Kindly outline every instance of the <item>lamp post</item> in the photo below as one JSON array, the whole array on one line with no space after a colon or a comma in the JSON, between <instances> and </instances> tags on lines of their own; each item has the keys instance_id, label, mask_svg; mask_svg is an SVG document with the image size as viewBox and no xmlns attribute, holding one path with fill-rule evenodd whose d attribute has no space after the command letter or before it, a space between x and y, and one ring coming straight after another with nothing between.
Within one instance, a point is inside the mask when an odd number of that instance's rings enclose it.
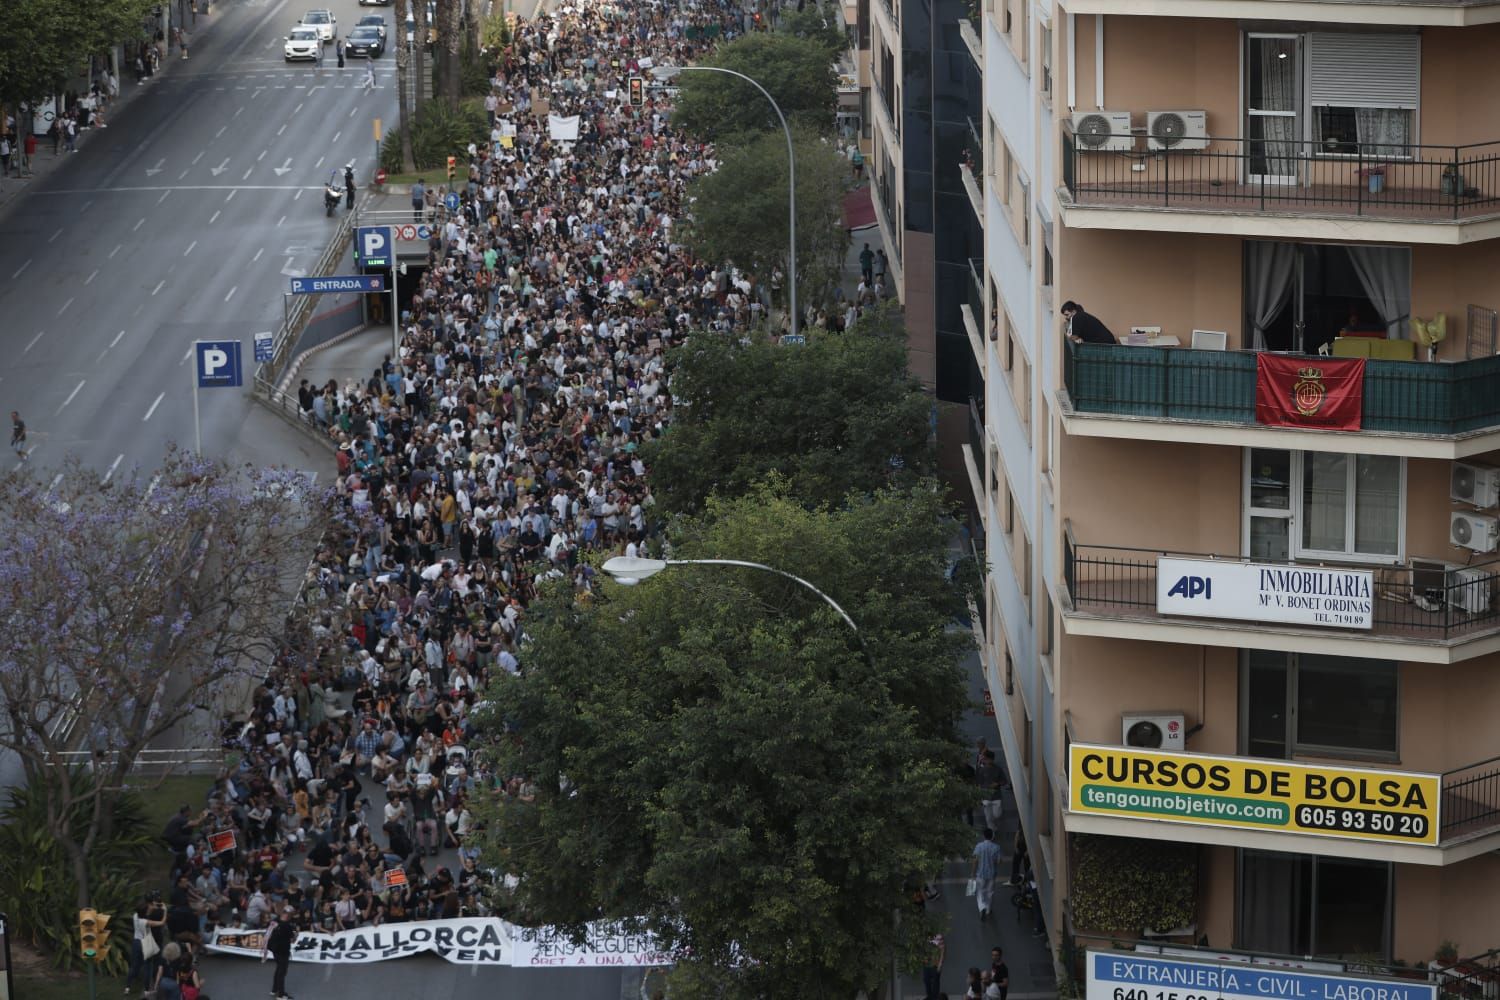
<instances>
[{"instance_id":1,"label":"lamp post","mask_svg":"<svg viewBox=\"0 0 1500 1000\"><path fill-rule=\"evenodd\" d=\"M795 167L795 155L791 132L783 113L772 96L754 79L737 71L720 67L701 65L687 66L661 66L652 71L658 79L667 80L681 72L716 72L736 77L753 85L770 103L778 118L787 140L789 189L789 240L788 275L790 326L789 333L795 339L799 330L799 318L797 304L796 235Z\"/></svg>"},{"instance_id":2,"label":"lamp post","mask_svg":"<svg viewBox=\"0 0 1500 1000\"><path fill-rule=\"evenodd\" d=\"M771 573L793 581L815 594L834 610L852 631L867 662L873 663L859 628L845 610L827 594L807 580L789 572L764 564L747 561L727 559L684 559L664 560L619 556L607 560L602 567L604 572L621 584L633 585L672 566L691 565L706 565L740 567Z\"/></svg>"}]
</instances>

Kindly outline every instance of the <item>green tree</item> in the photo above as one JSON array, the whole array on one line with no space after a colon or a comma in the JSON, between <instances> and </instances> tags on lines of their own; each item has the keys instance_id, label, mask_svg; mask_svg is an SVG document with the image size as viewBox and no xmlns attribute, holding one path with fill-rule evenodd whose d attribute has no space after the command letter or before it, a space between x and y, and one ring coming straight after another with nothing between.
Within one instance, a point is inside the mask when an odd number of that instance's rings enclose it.
<instances>
[{"instance_id":1,"label":"green tree","mask_svg":"<svg viewBox=\"0 0 1500 1000\"><path fill-rule=\"evenodd\" d=\"M817 583L854 617L870 655L867 659L842 620L806 589L772 574L714 567L678 567L635 589L611 586L587 603L560 586L531 607L522 676L496 678L480 720L498 773L527 775L536 797L492 806L486 818L488 860L520 878L506 904L519 919L562 926L577 935L594 919L633 920L675 958L673 997L849 999L882 978L894 952L910 961L933 928L907 906L910 891L967 841L957 816L970 791L958 775L964 751L955 726L967 700L958 660L970 640L947 624L966 596L945 582L945 502L933 486L880 493L846 509L809 511L772 483L743 498L712 502L701 519L681 525L674 555L732 557L783 565ZM502 736L500 718L517 730Z\"/></svg>"},{"instance_id":2,"label":"green tree","mask_svg":"<svg viewBox=\"0 0 1500 1000\"><path fill-rule=\"evenodd\" d=\"M673 353L671 392L679 400L669 432L647 445L642 456L651 472L653 494L664 511L692 513L700 509L709 495L741 496L772 471L786 478L789 494L811 505L840 503L848 492L869 493L896 478L923 476L933 467L929 435L930 400L907 371L904 333L899 312L890 306L868 315L844 337L811 330L805 347L776 346L758 334L745 343L706 333L693 335Z\"/></svg>"},{"instance_id":3,"label":"green tree","mask_svg":"<svg viewBox=\"0 0 1500 1000\"><path fill-rule=\"evenodd\" d=\"M824 48L830 61L836 62L850 47L842 19L836 12L826 13L815 4L798 11L794 6L783 9L776 27L776 33L812 40Z\"/></svg>"},{"instance_id":4,"label":"green tree","mask_svg":"<svg viewBox=\"0 0 1500 1000\"><path fill-rule=\"evenodd\" d=\"M754 135L745 144L725 148L717 170L696 177L688 189L694 204L686 238L694 253L704 260L734 263L763 279L779 267L786 274L789 243L789 179L785 136L779 131ZM797 128L792 136L796 159L797 263L800 303L816 302L840 275L850 238L841 221L841 203L848 175L848 165L831 144L805 128Z\"/></svg>"},{"instance_id":5,"label":"green tree","mask_svg":"<svg viewBox=\"0 0 1500 1000\"><path fill-rule=\"evenodd\" d=\"M752 33L723 45L699 64L735 70L757 81L774 98L789 122L800 122L824 134L833 130L837 81L834 64L823 44L811 39L783 33ZM686 72L679 77L680 92L676 104L675 120L689 131L705 139L715 141L780 128L774 111L766 100L751 84L722 73Z\"/></svg>"},{"instance_id":6,"label":"green tree","mask_svg":"<svg viewBox=\"0 0 1500 1000\"><path fill-rule=\"evenodd\" d=\"M38 102L58 92L76 72L82 71L89 56L102 53L114 44L141 37L142 23L157 0L6 0L0 4L0 37L6 40L0 47L0 103Z\"/></svg>"}]
</instances>

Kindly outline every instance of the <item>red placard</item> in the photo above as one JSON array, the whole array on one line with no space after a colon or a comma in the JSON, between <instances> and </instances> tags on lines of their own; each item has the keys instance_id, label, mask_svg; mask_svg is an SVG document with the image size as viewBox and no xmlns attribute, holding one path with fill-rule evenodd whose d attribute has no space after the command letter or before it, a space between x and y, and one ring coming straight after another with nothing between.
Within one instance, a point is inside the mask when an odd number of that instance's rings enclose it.
<instances>
[{"instance_id":1,"label":"red placard","mask_svg":"<svg viewBox=\"0 0 1500 1000\"><path fill-rule=\"evenodd\" d=\"M237 845L235 830L228 830L210 833L208 839L211 854L217 854L234 850Z\"/></svg>"},{"instance_id":2,"label":"red placard","mask_svg":"<svg viewBox=\"0 0 1500 1000\"><path fill-rule=\"evenodd\" d=\"M1260 352L1257 357L1256 419L1259 424L1318 428L1332 430L1357 431L1361 426L1365 359L1346 359L1291 357Z\"/></svg>"},{"instance_id":3,"label":"red placard","mask_svg":"<svg viewBox=\"0 0 1500 1000\"><path fill-rule=\"evenodd\" d=\"M385 877L386 888L391 888L408 885L403 867L398 866L387 870Z\"/></svg>"}]
</instances>

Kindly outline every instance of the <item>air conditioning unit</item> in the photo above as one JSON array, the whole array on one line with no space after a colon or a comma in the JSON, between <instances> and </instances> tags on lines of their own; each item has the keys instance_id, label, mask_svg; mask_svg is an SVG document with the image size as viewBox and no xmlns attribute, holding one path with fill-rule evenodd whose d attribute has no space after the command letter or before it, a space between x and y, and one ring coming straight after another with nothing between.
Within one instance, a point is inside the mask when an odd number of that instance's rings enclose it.
<instances>
[{"instance_id":1,"label":"air conditioning unit","mask_svg":"<svg viewBox=\"0 0 1500 1000\"><path fill-rule=\"evenodd\" d=\"M1171 751L1181 751L1185 749L1185 737L1184 714L1167 711L1125 713L1121 715L1122 741L1124 746Z\"/></svg>"},{"instance_id":2,"label":"air conditioning unit","mask_svg":"<svg viewBox=\"0 0 1500 1000\"><path fill-rule=\"evenodd\" d=\"M1156 111L1147 113L1147 149L1161 151L1181 151L1206 149L1208 145L1206 121L1206 111Z\"/></svg>"},{"instance_id":3,"label":"air conditioning unit","mask_svg":"<svg viewBox=\"0 0 1500 1000\"><path fill-rule=\"evenodd\" d=\"M1131 130L1131 113L1126 111L1073 112L1072 125L1077 149L1081 151L1128 151L1134 148L1134 137Z\"/></svg>"},{"instance_id":4,"label":"air conditioning unit","mask_svg":"<svg viewBox=\"0 0 1500 1000\"><path fill-rule=\"evenodd\" d=\"M1448 603L1470 614L1480 614L1488 611L1491 603L1491 586L1492 574L1486 570L1470 568L1460 568L1449 571L1447 589Z\"/></svg>"},{"instance_id":5,"label":"air conditioning unit","mask_svg":"<svg viewBox=\"0 0 1500 1000\"><path fill-rule=\"evenodd\" d=\"M1492 517L1463 512L1452 512L1450 518L1450 541L1452 545L1484 553L1494 552L1500 539L1500 520Z\"/></svg>"},{"instance_id":6,"label":"air conditioning unit","mask_svg":"<svg viewBox=\"0 0 1500 1000\"><path fill-rule=\"evenodd\" d=\"M1453 462L1451 471L1450 496L1453 501L1469 504L1478 508L1490 508L1500 504L1500 469L1461 462Z\"/></svg>"}]
</instances>

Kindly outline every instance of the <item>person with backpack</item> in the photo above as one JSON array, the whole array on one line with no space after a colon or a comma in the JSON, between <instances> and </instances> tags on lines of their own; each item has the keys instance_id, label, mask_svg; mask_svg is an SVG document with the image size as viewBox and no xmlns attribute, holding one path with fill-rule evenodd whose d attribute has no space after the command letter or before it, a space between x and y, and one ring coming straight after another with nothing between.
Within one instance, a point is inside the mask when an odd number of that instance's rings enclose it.
<instances>
[{"instance_id":1,"label":"person with backpack","mask_svg":"<svg viewBox=\"0 0 1500 1000\"><path fill-rule=\"evenodd\" d=\"M285 906L280 917L271 926L265 936L262 952L261 961L265 962L269 956L275 959L275 969L271 994L275 1000L294 1000L286 990L286 977L293 947L297 934L294 909L290 906Z\"/></svg>"}]
</instances>

